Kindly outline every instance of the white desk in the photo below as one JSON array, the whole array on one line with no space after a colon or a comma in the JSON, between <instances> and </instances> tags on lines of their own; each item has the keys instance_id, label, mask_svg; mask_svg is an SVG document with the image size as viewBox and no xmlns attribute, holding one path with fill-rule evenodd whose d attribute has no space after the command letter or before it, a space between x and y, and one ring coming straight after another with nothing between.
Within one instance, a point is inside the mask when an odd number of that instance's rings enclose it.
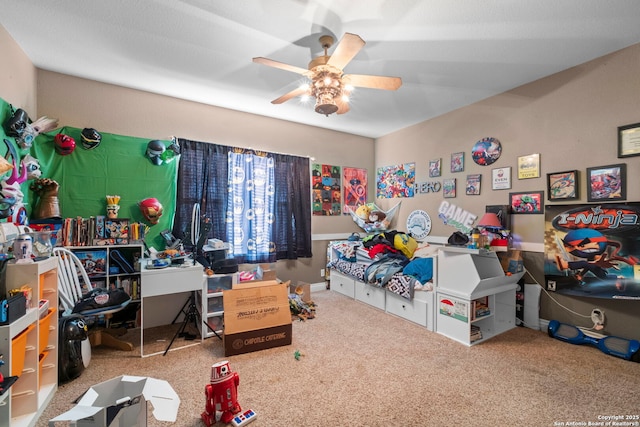
<instances>
[{"instance_id":1,"label":"white desk","mask_svg":"<svg viewBox=\"0 0 640 427\"><path fill-rule=\"evenodd\" d=\"M163 269L148 269L143 265L141 268L141 289L140 293L141 299L140 349L141 357L146 357L164 353L164 351L148 354L144 354L145 309L149 312L153 306L152 297L202 290L203 284L203 267L196 262L195 265L188 265L172 267L168 267ZM172 306L172 319L177 314L184 304L184 300L178 300ZM187 347L200 344L200 340L184 346L169 349L171 350Z\"/></svg>"}]
</instances>

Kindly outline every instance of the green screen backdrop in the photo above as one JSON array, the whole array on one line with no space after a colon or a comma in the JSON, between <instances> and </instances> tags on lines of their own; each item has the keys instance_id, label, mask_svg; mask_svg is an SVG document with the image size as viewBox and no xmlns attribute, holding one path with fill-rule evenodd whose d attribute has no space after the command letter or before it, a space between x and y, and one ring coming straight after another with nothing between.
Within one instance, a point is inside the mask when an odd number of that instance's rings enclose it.
<instances>
[{"instance_id":1,"label":"green screen backdrop","mask_svg":"<svg viewBox=\"0 0 640 427\"><path fill-rule=\"evenodd\" d=\"M172 228L176 199L177 175L179 157L172 162L158 166L152 164L145 154L149 140L145 139L101 132L102 140L99 146L91 150L84 149L81 143L81 129L70 127L63 127L37 137L31 149L31 155L39 160L42 171L42 178L51 178L59 183L59 203L62 217L88 217L106 214L106 195L117 195L121 196L118 218L129 218L131 222L143 222L151 227L145 239L147 245L160 250L164 249L164 239L158 234L163 230ZM152 226L145 220L138 206L139 202L150 197L157 198L163 206L163 214L158 223ZM54 137L58 132L71 136L76 142L76 148L70 155L62 156L56 153L54 147ZM32 181L27 181L22 186L26 201L35 199L36 195L27 189ZM163 141L167 147L170 141ZM26 209L31 212L30 205Z\"/></svg>"}]
</instances>

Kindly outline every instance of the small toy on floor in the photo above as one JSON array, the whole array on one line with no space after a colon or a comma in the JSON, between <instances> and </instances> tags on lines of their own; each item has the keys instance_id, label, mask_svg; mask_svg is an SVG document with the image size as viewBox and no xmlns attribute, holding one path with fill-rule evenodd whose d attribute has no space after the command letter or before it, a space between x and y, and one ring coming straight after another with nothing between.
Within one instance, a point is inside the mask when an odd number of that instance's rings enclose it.
<instances>
[{"instance_id":1,"label":"small toy on floor","mask_svg":"<svg viewBox=\"0 0 640 427\"><path fill-rule=\"evenodd\" d=\"M294 358L299 361L304 354L299 350L296 350L294 353Z\"/></svg>"},{"instance_id":2,"label":"small toy on floor","mask_svg":"<svg viewBox=\"0 0 640 427\"><path fill-rule=\"evenodd\" d=\"M232 372L228 360L214 363L211 368L211 383L205 386L206 405L205 410L201 415L201 419L207 427L210 427L216 423L216 412L221 412L220 421L226 424L231 423L234 419L235 415L242 411L241 407L237 400L237 388L239 384L239 376L237 372Z\"/></svg>"},{"instance_id":3,"label":"small toy on floor","mask_svg":"<svg viewBox=\"0 0 640 427\"><path fill-rule=\"evenodd\" d=\"M231 422L234 427L241 427L246 425L253 421L257 416L257 414L252 410L248 410L243 413L235 416L234 417Z\"/></svg>"}]
</instances>

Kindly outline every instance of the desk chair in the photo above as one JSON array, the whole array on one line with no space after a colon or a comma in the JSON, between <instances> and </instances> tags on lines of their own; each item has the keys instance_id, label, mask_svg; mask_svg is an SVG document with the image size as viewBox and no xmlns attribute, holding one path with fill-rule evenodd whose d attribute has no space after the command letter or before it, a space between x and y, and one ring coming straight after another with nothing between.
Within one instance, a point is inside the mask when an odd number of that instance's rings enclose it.
<instances>
[{"instance_id":1,"label":"desk chair","mask_svg":"<svg viewBox=\"0 0 640 427\"><path fill-rule=\"evenodd\" d=\"M82 298L84 287L86 292L90 292L94 289L84 267L78 257L71 251L65 248L59 247L53 248L53 253L57 258L58 264L59 297L62 308L64 309L63 316L71 314L75 306ZM133 351L133 344L119 339L109 332L109 319L112 314L122 310L126 307L131 300L130 296L129 299L115 306L108 306L103 308L81 311L77 313L87 317L105 316L106 324L106 328L91 329L89 334L91 345L94 346L104 345L108 347L126 351Z\"/></svg>"}]
</instances>

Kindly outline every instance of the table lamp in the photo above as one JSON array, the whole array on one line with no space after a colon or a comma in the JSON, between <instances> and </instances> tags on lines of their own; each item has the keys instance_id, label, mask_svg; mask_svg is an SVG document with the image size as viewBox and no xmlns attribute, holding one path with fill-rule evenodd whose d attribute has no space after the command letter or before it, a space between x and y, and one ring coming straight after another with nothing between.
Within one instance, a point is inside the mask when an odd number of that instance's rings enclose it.
<instances>
[{"instance_id":1,"label":"table lamp","mask_svg":"<svg viewBox=\"0 0 640 427\"><path fill-rule=\"evenodd\" d=\"M508 243L508 239L503 237L503 227L501 222L499 218L496 213L490 212L486 212L477 224L477 226L485 231L485 235L489 241L487 242L486 247L490 246L504 246L506 247ZM499 238L491 238L490 233L499 235Z\"/></svg>"}]
</instances>

